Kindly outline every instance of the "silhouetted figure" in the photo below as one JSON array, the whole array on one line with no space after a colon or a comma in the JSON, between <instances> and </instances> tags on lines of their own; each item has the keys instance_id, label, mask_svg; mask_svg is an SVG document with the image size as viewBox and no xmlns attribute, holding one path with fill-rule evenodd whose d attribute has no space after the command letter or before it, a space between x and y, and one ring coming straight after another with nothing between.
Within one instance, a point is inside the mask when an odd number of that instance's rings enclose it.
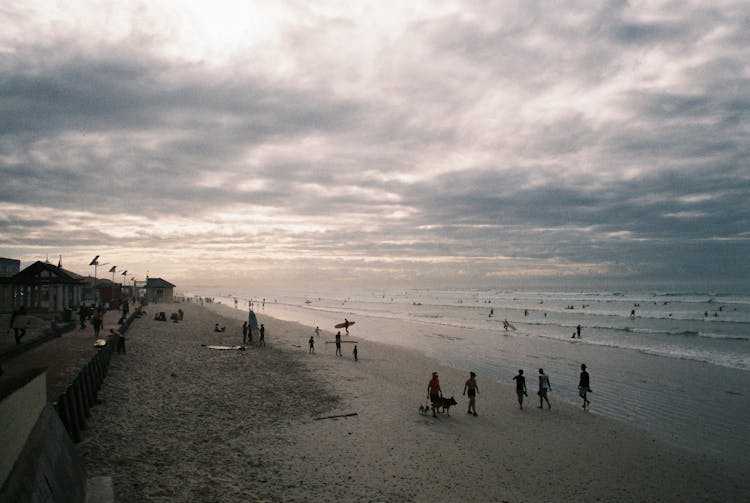
<instances>
[{"instance_id":1,"label":"silhouetted figure","mask_svg":"<svg viewBox=\"0 0 750 503\"><path fill-rule=\"evenodd\" d=\"M586 365L582 363L578 387L579 391L579 395L583 400L582 408L584 408L584 410L588 410L591 402L587 399L587 394L591 392L590 386L589 375L586 369Z\"/></svg>"},{"instance_id":2,"label":"silhouetted figure","mask_svg":"<svg viewBox=\"0 0 750 503\"><path fill-rule=\"evenodd\" d=\"M524 396L528 396L526 388L525 378L523 375L523 370L519 369L518 374L513 378L516 382L516 391L518 399L520 409L523 409L523 400Z\"/></svg>"}]
</instances>

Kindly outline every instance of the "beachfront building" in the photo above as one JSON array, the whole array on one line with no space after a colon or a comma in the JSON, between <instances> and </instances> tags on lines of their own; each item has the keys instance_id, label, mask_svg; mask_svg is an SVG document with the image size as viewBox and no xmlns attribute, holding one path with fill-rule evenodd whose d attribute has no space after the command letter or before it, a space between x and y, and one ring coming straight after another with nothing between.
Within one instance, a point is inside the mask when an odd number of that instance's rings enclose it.
<instances>
[{"instance_id":1,"label":"beachfront building","mask_svg":"<svg viewBox=\"0 0 750 503\"><path fill-rule=\"evenodd\" d=\"M22 306L26 307L27 311L31 313L54 313L63 311L79 305L83 299L84 282L81 276L47 262L38 261L10 277L0 277L0 312L11 312Z\"/></svg>"},{"instance_id":2,"label":"beachfront building","mask_svg":"<svg viewBox=\"0 0 750 503\"><path fill-rule=\"evenodd\" d=\"M174 298L174 287L176 286L161 278L147 278L146 287L146 297L149 303L166 302L173 302Z\"/></svg>"},{"instance_id":3,"label":"beachfront building","mask_svg":"<svg viewBox=\"0 0 750 503\"><path fill-rule=\"evenodd\" d=\"M20 272L20 260L0 257L0 277L10 277Z\"/></svg>"}]
</instances>

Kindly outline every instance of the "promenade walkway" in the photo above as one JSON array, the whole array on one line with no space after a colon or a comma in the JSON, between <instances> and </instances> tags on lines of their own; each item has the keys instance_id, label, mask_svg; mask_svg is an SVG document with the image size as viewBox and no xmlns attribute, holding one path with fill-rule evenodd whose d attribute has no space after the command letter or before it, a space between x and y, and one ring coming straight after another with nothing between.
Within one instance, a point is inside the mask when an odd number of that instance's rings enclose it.
<instances>
[{"instance_id":1,"label":"promenade walkway","mask_svg":"<svg viewBox=\"0 0 750 503\"><path fill-rule=\"evenodd\" d=\"M93 329L89 321L85 329L75 328L59 337L49 340L18 355L1 362L5 376L11 376L33 368L47 368L47 402L53 402L68 386L80 371L82 366L89 362L98 350L93 346L95 339ZM100 336L105 339L111 328L118 329L118 321L122 313L113 310L105 312L104 319L104 326ZM8 349L11 340L15 344L11 330L9 335L3 336L4 343L0 349ZM24 340L28 343L35 334L29 333Z\"/></svg>"}]
</instances>

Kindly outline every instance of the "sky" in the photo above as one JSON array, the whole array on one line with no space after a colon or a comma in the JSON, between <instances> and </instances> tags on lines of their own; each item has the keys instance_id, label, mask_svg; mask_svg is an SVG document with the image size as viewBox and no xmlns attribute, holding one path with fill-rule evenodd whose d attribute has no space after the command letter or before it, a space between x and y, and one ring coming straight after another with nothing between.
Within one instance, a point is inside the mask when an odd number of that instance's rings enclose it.
<instances>
[{"instance_id":1,"label":"sky","mask_svg":"<svg viewBox=\"0 0 750 503\"><path fill-rule=\"evenodd\" d=\"M28 264L46 258L80 274L94 274L90 259L99 254L99 276L113 265L139 280L159 276L184 289L204 285L242 288L353 286L530 288L537 285L662 285L667 288L746 288L750 273L750 14L745 1L375 1L120 1L116 2L5 0L0 7L0 254Z\"/></svg>"}]
</instances>

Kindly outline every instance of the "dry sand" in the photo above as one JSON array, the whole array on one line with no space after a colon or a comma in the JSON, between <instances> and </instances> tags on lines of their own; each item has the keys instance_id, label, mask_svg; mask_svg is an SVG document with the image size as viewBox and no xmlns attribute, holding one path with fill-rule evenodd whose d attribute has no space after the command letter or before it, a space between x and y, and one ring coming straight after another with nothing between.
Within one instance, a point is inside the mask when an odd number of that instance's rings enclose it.
<instances>
[{"instance_id":1,"label":"dry sand","mask_svg":"<svg viewBox=\"0 0 750 503\"><path fill-rule=\"evenodd\" d=\"M526 369L530 400L523 411L518 409L513 385L486 380L479 374L478 418L466 414L467 398L460 396L469 372L448 368L413 352L367 341L359 344L359 362L352 360L353 344L343 344L344 358L335 356L332 331L316 337L316 355L307 354L312 328L259 315L266 328L267 347L236 351L213 351L200 344L239 344L244 313L222 305L164 304L148 307L149 316L136 321L127 334L127 356L115 356L100 396L106 403L93 409L92 428L79 446L90 476L112 475L117 501L515 501L741 501L750 493L743 466L728 466L714 459L663 444L646 433L557 401L551 393L552 410L536 409L533 369ZM455 395L458 405L437 419L418 414L432 370L439 371L444 396ZM153 321L153 311L174 312L180 306L186 313L182 323ZM225 334L213 333L216 321L228 328ZM357 413L351 417L315 420L320 417Z\"/></svg>"}]
</instances>

